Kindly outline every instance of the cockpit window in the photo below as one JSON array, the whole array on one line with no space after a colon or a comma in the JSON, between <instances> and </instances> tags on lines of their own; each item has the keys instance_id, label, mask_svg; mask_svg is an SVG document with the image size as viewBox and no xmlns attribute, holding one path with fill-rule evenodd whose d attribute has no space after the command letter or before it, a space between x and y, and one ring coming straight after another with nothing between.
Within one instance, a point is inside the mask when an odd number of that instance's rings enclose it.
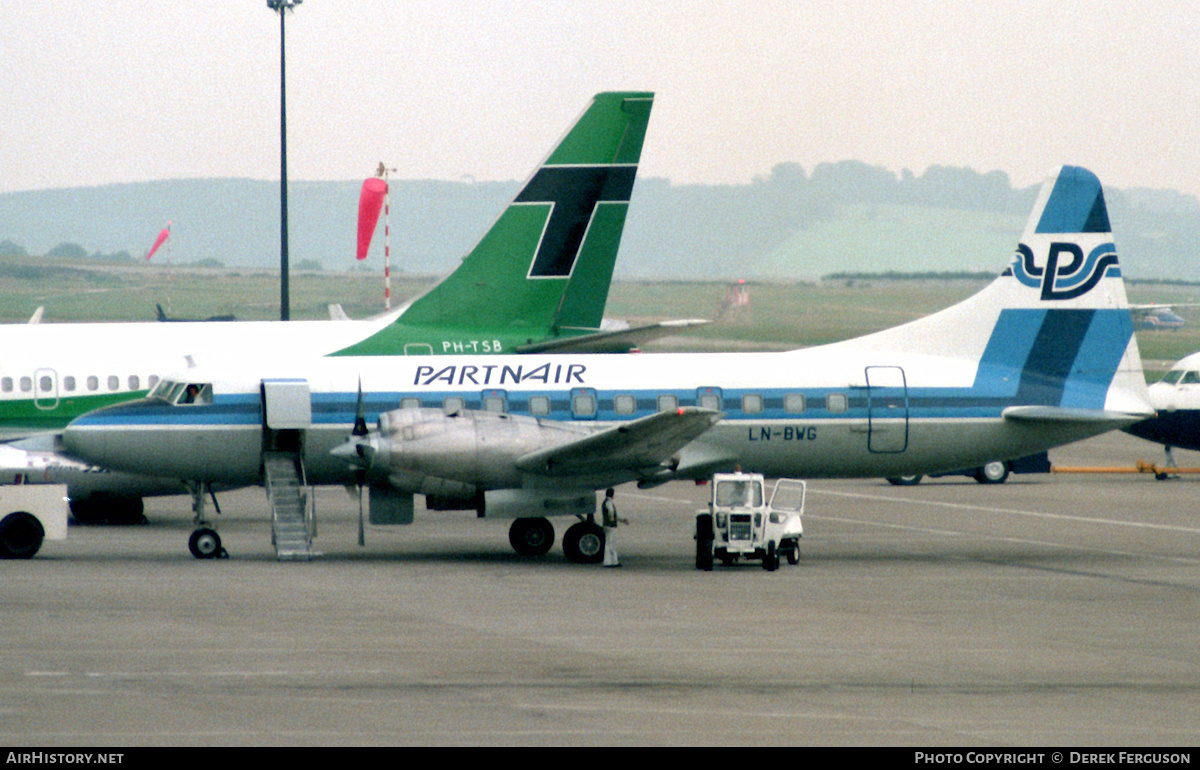
<instances>
[{"instance_id":1,"label":"cockpit window","mask_svg":"<svg viewBox=\"0 0 1200 770\"><path fill-rule=\"evenodd\" d=\"M194 383L173 381L164 379L159 381L149 395L150 398L157 398L174 405L212 404L212 383Z\"/></svg>"},{"instance_id":2,"label":"cockpit window","mask_svg":"<svg viewBox=\"0 0 1200 770\"><path fill-rule=\"evenodd\" d=\"M155 398L169 401L169 394L176 384L172 381L163 379L159 381L152 391L148 394L148 398Z\"/></svg>"},{"instance_id":3,"label":"cockpit window","mask_svg":"<svg viewBox=\"0 0 1200 770\"><path fill-rule=\"evenodd\" d=\"M1200 371L1186 371L1181 380L1181 384L1200 384Z\"/></svg>"},{"instance_id":4,"label":"cockpit window","mask_svg":"<svg viewBox=\"0 0 1200 770\"><path fill-rule=\"evenodd\" d=\"M182 391L173 403L180 405L212 404L212 385L209 383L187 383L181 385Z\"/></svg>"},{"instance_id":5,"label":"cockpit window","mask_svg":"<svg viewBox=\"0 0 1200 770\"><path fill-rule=\"evenodd\" d=\"M1180 380L1184 373L1182 370L1171 370L1164 375L1161 381L1168 384L1175 384Z\"/></svg>"}]
</instances>

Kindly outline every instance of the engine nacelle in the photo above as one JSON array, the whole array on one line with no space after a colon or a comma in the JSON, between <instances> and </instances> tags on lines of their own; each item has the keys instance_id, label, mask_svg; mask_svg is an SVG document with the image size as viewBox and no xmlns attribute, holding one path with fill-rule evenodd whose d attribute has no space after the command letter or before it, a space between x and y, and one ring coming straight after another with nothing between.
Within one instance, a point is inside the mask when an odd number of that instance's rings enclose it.
<instances>
[{"instance_id":1,"label":"engine nacelle","mask_svg":"<svg viewBox=\"0 0 1200 770\"><path fill-rule=\"evenodd\" d=\"M398 488L419 493L455 497L471 497L478 490L521 486L521 472L516 469L516 460L532 451L562 444L588 434L586 429L524 416L464 409L449 415L438 409L406 408L380 414L377 434L372 437L373 455L370 469L385 476Z\"/></svg>"}]
</instances>

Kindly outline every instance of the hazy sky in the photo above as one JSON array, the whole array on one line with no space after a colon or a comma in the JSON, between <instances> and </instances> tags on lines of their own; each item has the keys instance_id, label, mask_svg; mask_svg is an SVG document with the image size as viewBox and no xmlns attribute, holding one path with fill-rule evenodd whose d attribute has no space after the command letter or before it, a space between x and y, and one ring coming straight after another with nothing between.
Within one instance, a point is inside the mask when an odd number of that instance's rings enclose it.
<instances>
[{"instance_id":1,"label":"hazy sky","mask_svg":"<svg viewBox=\"0 0 1200 770\"><path fill-rule=\"evenodd\" d=\"M786 161L811 169L819 162L853 159L919 174L933 164L1006 171L1016 185L1034 184L1059 163L1087 166L1107 185L1163 187L1200 195L1200 10L1188 3L988 0L961 2L635 0L307 0L287 18L289 179L362 179L384 160L404 178L523 179L598 90L651 90L657 93L641 173L683 183L744 183ZM279 21L263 0L133 0L81 3L1 1L0 10L0 93L4 93L0 153L0 192L188 177L279 178Z\"/></svg>"}]
</instances>

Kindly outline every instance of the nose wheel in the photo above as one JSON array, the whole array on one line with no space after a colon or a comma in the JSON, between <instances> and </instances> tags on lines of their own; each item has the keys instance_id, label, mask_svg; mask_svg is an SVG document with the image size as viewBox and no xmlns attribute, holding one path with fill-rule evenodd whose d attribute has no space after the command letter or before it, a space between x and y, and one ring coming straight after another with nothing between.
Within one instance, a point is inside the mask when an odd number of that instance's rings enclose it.
<instances>
[{"instance_id":1,"label":"nose wheel","mask_svg":"<svg viewBox=\"0 0 1200 770\"><path fill-rule=\"evenodd\" d=\"M205 499L206 493L212 500L216 513L220 513L219 506L210 486L202 483L191 483L190 490L193 501L194 523L197 527L189 538L189 550L196 559L228 558L228 553L222 546L220 537L216 530L208 526L205 514Z\"/></svg>"},{"instance_id":2,"label":"nose wheel","mask_svg":"<svg viewBox=\"0 0 1200 770\"><path fill-rule=\"evenodd\" d=\"M228 558L228 554L222 546L219 534L211 528L203 527L194 531L189 539L189 549L193 556L198 559Z\"/></svg>"}]
</instances>

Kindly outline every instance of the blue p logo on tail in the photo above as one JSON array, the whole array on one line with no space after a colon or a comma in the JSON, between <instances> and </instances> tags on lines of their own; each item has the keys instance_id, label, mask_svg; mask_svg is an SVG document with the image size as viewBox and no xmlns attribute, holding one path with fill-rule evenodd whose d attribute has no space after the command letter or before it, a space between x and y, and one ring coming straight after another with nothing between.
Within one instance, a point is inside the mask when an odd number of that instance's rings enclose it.
<instances>
[{"instance_id":1,"label":"blue p logo on tail","mask_svg":"<svg viewBox=\"0 0 1200 770\"><path fill-rule=\"evenodd\" d=\"M1039 213L1031 220L1037 224L1026 233L1012 265L1012 274L1023 285L1041 290L1041 300L1066 300L1082 296L1092 289L1106 276L1120 276L1117 256L1111 238L1111 228L1100 182L1091 172L1083 168L1063 166ZM1056 240L1046 237L1053 234L1066 237Z\"/></svg>"},{"instance_id":2,"label":"blue p logo on tail","mask_svg":"<svg viewBox=\"0 0 1200 770\"><path fill-rule=\"evenodd\" d=\"M1013 274L1022 284L1034 288L1041 287L1041 300L1058 300L1071 299L1082 295L1094 288L1105 275L1116 277L1120 275L1115 246L1109 241L1091 250L1085 258L1081 247L1076 243L1050 242L1045 268L1039 267L1033 250L1024 243L1019 245L1013 267Z\"/></svg>"}]
</instances>

